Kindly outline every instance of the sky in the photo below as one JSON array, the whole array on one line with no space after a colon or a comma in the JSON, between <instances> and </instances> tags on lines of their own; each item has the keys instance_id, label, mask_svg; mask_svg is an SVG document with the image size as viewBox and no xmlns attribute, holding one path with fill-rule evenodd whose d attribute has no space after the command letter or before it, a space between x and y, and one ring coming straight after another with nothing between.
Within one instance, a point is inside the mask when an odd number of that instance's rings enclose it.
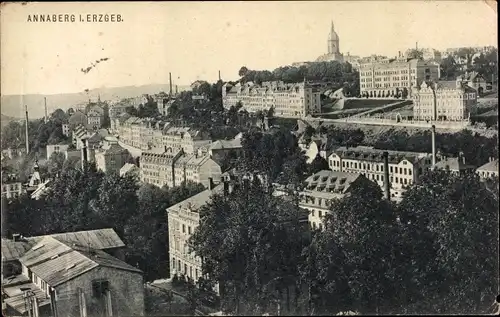
<instances>
[{"instance_id":1,"label":"sky","mask_svg":"<svg viewBox=\"0 0 500 317\"><path fill-rule=\"evenodd\" d=\"M327 38L332 20L340 39L340 52L363 56L374 54L393 56L414 46L442 49L452 47L497 45L497 12L481 1L440 1L317 1L271 2L255 1L217 2L187 2L59 3L3 4L1 14L1 94L51 94L77 92L95 88L167 83L170 71L175 85L188 85L197 79L213 82L217 80L219 69L223 80L236 80L241 66L259 70L270 70L296 62L312 61L327 51ZM28 14L76 14L77 22L27 22ZM120 14L124 21L118 23L78 22L79 14ZM81 71L94 61L108 57L107 61L102 62L86 74Z\"/></svg>"}]
</instances>

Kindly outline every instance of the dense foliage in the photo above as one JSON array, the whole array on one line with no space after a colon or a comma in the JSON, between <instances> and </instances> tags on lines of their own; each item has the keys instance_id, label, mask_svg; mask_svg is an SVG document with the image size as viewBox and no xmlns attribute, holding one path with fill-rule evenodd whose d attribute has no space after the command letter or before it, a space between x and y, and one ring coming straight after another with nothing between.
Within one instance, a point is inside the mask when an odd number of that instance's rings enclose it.
<instances>
[{"instance_id":1,"label":"dense foliage","mask_svg":"<svg viewBox=\"0 0 500 317\"><path fill-rule=\"evenodd\" d=\"M55 233L113 227L127 245L126 260L144 271L146 280L151 280L168 275L168 228L166 208L187 198L201 191L204 187L199 184L188 183L174 188L162 189L149 185L141 185L131 176L105 175L96 169L94 164L87 165L83 171L76 163L67 160L50 186L50 191L39 200L32 200L26 194L14 199L6 200L2 199L2 215L3 219L2 236L9 236L14 233L19 233L25 236L41 235ZM58 159L55 155L55 165Z\"/></svg>"},{"instance_id":2,"label":"dense foliage","mask_svg":"<svg viewBox=\"0 0 500 317\"><path fill-rule=\"evenodd\" d=\"M258 315L266 312L275 313L280 310L288 314L332 315L349 310L362 314L396 314L491 313L495 308L494 301L498 291L498 260L496 247L498 232L498 179L490 181L488 188L475 174L454 175L444 171L424 173L419 184L410 188L398 206L383 199L379 185L364 178L352 185L350 194L339 200L333 201L324 220L325 230L313 232L312 240L300 233L301 223L291 221L282 226L281 216L293 217L297 210L293 203L288 204L270 195L260 186L254 185L233 191L229 196L216 195L201 211L202 219L190 242L192 250L203 259L203 272L223 286L222 310L230 314Z\"/></svg>"}]
</instances>

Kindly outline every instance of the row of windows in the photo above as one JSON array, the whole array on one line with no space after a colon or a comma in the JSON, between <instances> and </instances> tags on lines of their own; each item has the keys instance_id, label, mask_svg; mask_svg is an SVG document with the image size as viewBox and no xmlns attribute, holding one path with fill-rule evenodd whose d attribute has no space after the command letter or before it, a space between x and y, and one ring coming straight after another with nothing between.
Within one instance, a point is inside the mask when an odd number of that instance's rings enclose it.
<instances>
[{"instance_id":1,"label":"row of windows","mask_svg":"<svg viewBox=\"0 0 500 317\"><path fill-rule=\"evenodd\" d=\"M357 162L349 161L342 161L342 168L351 168L369 171L384 172L384 164L374 164ZM405 175L412 175L412 168L408 168L393 166L389 166L390 173L397 173ZM336 167L340 167L340 161L334 160L330 160L330 166ZM404 161L402 162L404 165L408 162Z\"/></svg>"},{"instance_id":2,"label":"row of windows","mask_svg":"<svg viewBox=\"0 0 500 317\"><path fill-rule=\"evenodd\" d=\"M197 281L199 277L200 272L198 268L193 269L193 267L184 262L181 262L181 260L177 259L177 261L175 257L172 257L172 262L171 260L172 265L172 269L176 271L178 274L182 274L186 276L187 276L195 281Z\"/></svg>"}]
</instances>

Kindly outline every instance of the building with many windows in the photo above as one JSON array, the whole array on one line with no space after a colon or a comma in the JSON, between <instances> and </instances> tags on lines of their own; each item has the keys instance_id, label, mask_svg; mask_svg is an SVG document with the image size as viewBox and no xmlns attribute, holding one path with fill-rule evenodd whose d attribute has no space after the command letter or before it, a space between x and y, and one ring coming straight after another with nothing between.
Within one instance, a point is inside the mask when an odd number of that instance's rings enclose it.
<instances>
[{"instance_id":1,"label":"building with many windows","mask_svg":"<svg viewBox=\"0 0 500 317\"><path fill-rule=\"evenodd\" d=\"M363 97L379 98L400 96L404 97L411 94L411 87L418 86L424 81L435 81L439 80L440 74L439 64L435 62L429 62L417 59L412 59L408 60L401 56L394 59L387 59L367 62L360 65L360 92Z\"/></svg>"},{"instance_id":2,"label":"building with many windows","mask_svg":"<svg viewBox=\"0 0 500 317\"><path fill-rule=\"evenodd\" d=\"M168 219L168 223L170 266L170 276L177 275L182 275L196 281L202 276L201 263L201 259L188 249L188 241L194 231L198 227L200 220L199 209L210 201L211 196L215 193L221 194L229 190L229 184L226 182L215 187L212 181L207 189L177 204L172 206L167 209Z\"/></svg>"},{"instance_id":3,"label":"building with many windows","mask_svg":"<svg viewBox=\"0 0 500 317\"><path fill-rule=\"evenodd\" d=\"M362 174L368 179L374 181L384 190L384 161L383 152L388 152L390 193L392 198L399 200L408 186L418 181L419 176L432 167L432 155L427 153L379 150L371 147L360 146L351 148L343 147L336 148L328 158L329 169L336 171Z\"/></svg>"},{"instance_id":4,"label":"building with many windows","mask_svg":"<svg viewBox=\"0 0 500 317\"><path fill-rule=\"evenodd\" d=\"M227 83L223 86L222 92L223 106L227 109L240 103L247 112L267 111L273 107L275 117L300 118L305 117L311 114L316 114L321 112L320 90L304 82L300 83L285 84L283 81L274 81L272 82L263 82L262 85L257 85L251 82L246 83L242 85L239 83L233 86Z\"/></svg>"},{"instance_id":5,"label":"building with many windows","mask_svg":"<svg viewBox=\"0 0 500 317\"><path fill-rule=\"evenodd\" d=\"M121 169L125 164L129 162L131 156L128 150L122 147L116 143L112 143L107 146L103 146L103 147L95 151L94 155L97 168L102 171L106 173L112 173L119 174Z\"/></svg>"},{"instance_id":6,"label":"building with many windows","mask_svg":"<svg viewBox=\"0 0 500 317\"><path fill-rule=\"evenodd\" d=\"M68 156L68 151L69 145L67 144L57 144L55 145L47 145L46 148L47 160L49 160L52 154L55 153L62 153L64 156L66 160Z\"/></svg>"},{"instance_id":7,"label":"building with many windows","mask_svg":"<svg viewBox=\"0 0 500 317\"><path fill-rule=\"evenodd\" d=\"M12 174L2 173L1 192L1 197L4 198L15 198L20 195L26 192L25 188L23 186L22 182L20 182L17 176Z\"/></svg>"},{"instance_id":8,"label":"building with many windows","mask_svg":"<svg viewBox=\"0 0 500 317\"><path fill-rule=\"evenodd\" d=\"M299 207L303 208L309 211L309 216L308 218L310 226L314 229L323 229L323 218L330 210L330 204L333 199L341 199L348 193L352 184L360 181L364 176L358 173L352 173L327 170L323 170L308 177L305 181L305 186L303 191L299 195Z\"/></svg>"},{"instance_id":9,"label":"building with many windows","mask_svg":"<svg viewBox=\"0 0 500 317\"><path fill-rule=\"evenodd\" d=\"M476 90L458 81L454 82L448 82L426 83L424 80L419 87L413 87L412 97L413 103L413 118L416 120L438 120L459 121L468 120L470 113L470 109L477 104L477 95Z\"/></svg>"},{"instance_id":10,"label":"building with many windows","mask_svg":"<svg viewBox=\"0 0 500 317\"><path fill-rule=\"evenodd\" d=\"M154 151L143 152L140 158L140 178L142 182L149 183L161 187L165 186L172 187L179 186L181 183L189 181L202 184L207 187L209 186L209 179L219 179L222 173L221 166L208 155L189 154L185 153L182 149L178 150L168 148L162 154Z\"/></svg>"}]
</instances>

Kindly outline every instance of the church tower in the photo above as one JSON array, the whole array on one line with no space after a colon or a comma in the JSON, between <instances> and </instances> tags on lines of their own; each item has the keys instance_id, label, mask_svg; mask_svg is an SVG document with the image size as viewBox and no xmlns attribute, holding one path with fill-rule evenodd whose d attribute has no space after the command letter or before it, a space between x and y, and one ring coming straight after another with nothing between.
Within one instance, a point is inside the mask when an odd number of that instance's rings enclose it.
<instances>
[{"instance_id":1,"label":"church tower","mask_svg":"<svg viewBox=\"0 0 500 317\"><path fill-rule=\"evenodd\" d=\"M339 38L337 33L335 32L334 27L333 20L331 24L331 29L328 38L328 54L336 55L340 55L339 46Z\"/></svg>"}]
</instances>

